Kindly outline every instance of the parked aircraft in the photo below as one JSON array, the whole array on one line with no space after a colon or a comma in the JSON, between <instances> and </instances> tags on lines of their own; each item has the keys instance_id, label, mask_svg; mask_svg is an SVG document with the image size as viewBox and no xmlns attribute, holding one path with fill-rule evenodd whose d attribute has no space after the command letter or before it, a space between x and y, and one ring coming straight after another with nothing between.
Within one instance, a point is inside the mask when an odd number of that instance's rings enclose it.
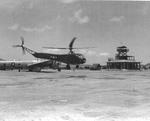
<instances>
[{"instance_id":1,"label":"parked aircraft","mask_svg":"<svg viewBox=\"0 0 150 121\"><path fill-rule=\"evenodd\" d=\"M1 60L0 63L0 70L11 70L18 69L19 72L21 69L26 69L30 71L37 71L35 72L41 71L42 68L48 67L53 68L54 64L53 65L52 61L47 60L49 61L38 60L37 62L37 60L27 61L20 61L12 60L14 61Z\"/></svg>"},{"instance_id":2,"label":"parked aircraft","mask_svg":"<svg viewBox=\"0 0 150 121\"><path fill-rule=\"evenodd\" d=\"M75 49L82 49L80 48L73 48L73 44L76 39L76 37L73 38L69 45L69 48L61 48L49 47L45 47L43 48L56 49L69 49L69 53L65 54L59 54L45 53L37 52L30 49L24 46L24 39L25 38L21 37L21 41L22 41L21 45L15 45L12 47L21 47L24 54L25 52L25 51L37 58L45 59L50 60L54 61L53 62L53 63L60 62L67 64L66 68L67 67L69 70L70 68L70 64L72 65L76 65L77 69L79 66L79 64L82 64L86 62L86 58L82 55L84 54L76 53L72 50ZM58 65L58 71L60 71L61 70L59 66L59 63Z\"/></svg>"}]
</instances>

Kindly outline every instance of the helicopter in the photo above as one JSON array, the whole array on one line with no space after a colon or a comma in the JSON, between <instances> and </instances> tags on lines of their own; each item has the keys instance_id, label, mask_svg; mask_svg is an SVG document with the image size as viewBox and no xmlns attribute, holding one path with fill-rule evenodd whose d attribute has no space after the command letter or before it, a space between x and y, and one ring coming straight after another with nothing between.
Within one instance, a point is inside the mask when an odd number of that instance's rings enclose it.
<instances>
[{"instance_id":1,"label":"helicopter","mask_svg":"<svg viewBox=\"0 0 150 121\"><path fill-rule=\"evenodd\" d=\"M82 48L73 48L74 41L78 38L74 37L69 44L69 47L68 48L64 48L50 47L44 47L42 48L53 49L69 49L69 52L66 54L54 54L50 53L38 52L32 50L27 47L24 46L24 38L22 37L20 37L21 41L21 45L13 45L13 47L18 47L22 48L23 53L24 55L26 51L27 52L37 58L49 60L51 61L51 60L55 62L53 63L60 62L67 64L66 67L68 69L70 69L70 65L76 65L76 68L78 68L80 64L84 64L86 61L86 59L83 54L79 53L76 53L72 50L75 49L84 49ZM57 63L58 67L57 66L58 71L62 71L61 70L59 66L61 64Z\"/></svg>"}]
</instances>

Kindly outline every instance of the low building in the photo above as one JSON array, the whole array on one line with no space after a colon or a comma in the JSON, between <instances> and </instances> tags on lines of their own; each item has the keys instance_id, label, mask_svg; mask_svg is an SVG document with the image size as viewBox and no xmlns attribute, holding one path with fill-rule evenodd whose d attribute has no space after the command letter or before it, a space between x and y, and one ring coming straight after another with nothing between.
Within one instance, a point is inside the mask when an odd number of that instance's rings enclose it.
<instances>
[{"instance_id":1,"label":"low building","mask_svg":"<svg viewBox=\"0 0 150 121\"><path fill-rule=\"evenodd\" d=\"M99 64L93 64L90 68L90 70L101 70L101 65Z\"/></svg>"},{"instance_id":2,"label":"low building","mask_svg":"<svg viewBox=\"0 0 150 121\"><path fill-rule=\"evenodd\" d=\"M122 47L117 47L117 53L115 57L115 59L109 58L107 64L107 69L120 69L135 70L140 70L141 66L140 62L135 61L135 57L134 56L130 56L127 54L129 51L129 49L125 46L120 46Z\"/></svg>"}]
</instances>

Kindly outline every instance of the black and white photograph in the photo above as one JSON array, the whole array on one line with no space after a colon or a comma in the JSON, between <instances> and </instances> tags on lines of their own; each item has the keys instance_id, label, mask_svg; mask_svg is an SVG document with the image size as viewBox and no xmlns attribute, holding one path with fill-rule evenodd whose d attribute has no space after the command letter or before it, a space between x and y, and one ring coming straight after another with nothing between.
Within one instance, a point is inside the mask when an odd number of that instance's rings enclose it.
<instances>
[{"instance_id":1,"label":"black and white photograph","mask_svg":"<svg viewBox=\"0 0 150 121\"><path fill-rule=\"evenodd\" d=\"M0 121L150 121L150 1L132 1L84 0L0 0Z\"/></svg>"}]
</instances>

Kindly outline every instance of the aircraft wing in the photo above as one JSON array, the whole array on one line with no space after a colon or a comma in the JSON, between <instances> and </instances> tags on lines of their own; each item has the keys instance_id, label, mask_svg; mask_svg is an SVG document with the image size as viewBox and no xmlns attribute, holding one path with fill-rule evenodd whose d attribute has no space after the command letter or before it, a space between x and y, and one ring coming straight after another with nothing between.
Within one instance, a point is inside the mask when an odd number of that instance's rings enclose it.
<instances>
[{"instance_id":1,"label":"aircraft wing","mask_svg":"<svg viewBox=\"0 0 150 121\"><path fill-rule=\"evenodd\" d=\"M40 71L42 68L55 68L56 67L56 64L54 64L54 62L52 60L45 61L28 65L29 70L31 70L31 71L38 71L38 70ZM40 69L40 70L39 70Z\"/></svg>"}]
</instances>

